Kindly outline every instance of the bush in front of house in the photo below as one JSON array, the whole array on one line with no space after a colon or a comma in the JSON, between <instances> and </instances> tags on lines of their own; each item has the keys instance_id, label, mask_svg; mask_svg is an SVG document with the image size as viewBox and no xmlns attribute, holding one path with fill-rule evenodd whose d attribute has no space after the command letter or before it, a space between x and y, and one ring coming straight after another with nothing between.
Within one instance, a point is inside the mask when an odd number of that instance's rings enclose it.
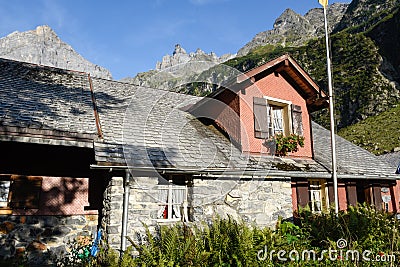
<instances>
[{"instance_id":1,"label":"bush in front of house","mask_svg":"<svg viewBox=\"0 0 400 267\"><path fill-rule=\"evenodd\" d=\"M225 219L217 218L208 223L198 224L189 224L179 223L169 226L161 226L152 232L147 228L145 236L139 241L130 240L132 244L124 254L120 257L118 252L105 244L101 245L97 257L90 257L86 260L74 261L63 261L62 266L102 266L117 267L140 266L399 266L400 254L399 222L393 215L382 212L378 212L373 208L363 204L356 207L349 207L348 211L339 213L337 217L333 211L319 214L313 214L307 209L300 211L295 224L289 221L278 220L275 230L253 226L248 223L235 220L229 217ZM362 260L363 251L369 251L370 261ZM359 252L360 261L351 258L355 251ZM71 250L80 252L82 247L77 240L77 250ZM332 256L327 252L337 250ZM312 257L311 251L315 252L315 258ZM376 261L376 257L386 261ZM388 257L394 255L394 263L392 258ZM346 255L349 250L351 254Z\"/></svg>"},{"instance_id":2,"label":"bush in front of house","mask_svg":"<svg viewBox=\"0 0 400 267\"><path fill-rule=\"evenodd\" d=\"M247 223L235 221L231 218L224 219L216 218L210 224L195 225L177 224L173 226L163 226L157 229L156 233L151 233L147 229L146 238L147 242L132 242L132 246L139 252L138 256L132 258L135 266L333 266L390 266L392 260L400 260L400 240L399 235L400 225L393 215L377 211L371 207L363 205L355 207L350 207L347 212L340 212L337 217L332 210L328 213L314 214L307 210L301 210L296 224L286 221L279 220L274 230L252 226ZM355 251L359 252L359 262L353 255ZM314 251L316 255L315 261L308 252ZM370 252L363 261L362 257L364 251ZM375 261L377 256L386 261L381 262ZM285 255L278 255L279 251L286 251ZM338 252L329 255L329 250ZM304 260L302 260L302 254L306 252ZM397 262L392 262L392 266L396 266ZM346 251L350 253L346 257Z\"/></svg>"}]
</instances>

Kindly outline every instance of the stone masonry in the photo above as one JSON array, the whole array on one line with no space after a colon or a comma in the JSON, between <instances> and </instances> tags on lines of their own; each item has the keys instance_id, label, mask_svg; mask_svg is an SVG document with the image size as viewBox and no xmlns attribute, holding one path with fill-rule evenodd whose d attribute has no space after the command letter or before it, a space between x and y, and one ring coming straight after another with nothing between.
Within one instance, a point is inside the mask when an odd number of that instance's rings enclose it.
<instances>
[{"instance_id":1,"label":"stone masonry","mask_svg":"<svg viewBox=\"0 0 400 267\"><path fill-rule=\"evenodd\" d=\"M266 180L223 180L208 178L195 178L191 181L193 186L189 187L189 219L195 223L199 222L210 221L217 216L225 218L229 215L236 220L240 220L263 227L274 227L279 217L289 220L293 214L290 181ZM159 179L155 177L135 177L130 184L130 191L127 235L135 241L144 233L145 225L152 231L161 224L173 224L157 220L159 205L157 201ZM105 194L102 226L105 228L106 238L111 246L116 249L120 248L122 221L123 195L123 177L112 177Z\"/></svg>"},{"instance_id":2,"label":"stone masonry","mask_svg":"<svg viewBox=\"0 0 400 267\"><path fill-rule=\"evenodd\" d=\"M86 237L89 241L94 237L97 231L98 215L51 216L32 216L0 215L0 258L3 259L17 257L26 257L30 264L43 265L49 263L51 259L60 258L71 249L72 243L76 243L79 238Z\"/></svg>"},{"instance_id":3,"label":"stone masonry","mask_svg":"<svg viewBox=\"0 0 400 267\"><path fill-rule=\"evenodd\" d=\"M236 181L207 179L194 179L193 184L193 192L190 197L192 198L193 216L194 221L201 221L210 220L217 214L222 217L230 216L235 219L240 220L260 226L274 227L279 217L286 219L291 218L293 214L291 192L291 185L290 181L263 180Z\"/></svg>"}]
</instances>

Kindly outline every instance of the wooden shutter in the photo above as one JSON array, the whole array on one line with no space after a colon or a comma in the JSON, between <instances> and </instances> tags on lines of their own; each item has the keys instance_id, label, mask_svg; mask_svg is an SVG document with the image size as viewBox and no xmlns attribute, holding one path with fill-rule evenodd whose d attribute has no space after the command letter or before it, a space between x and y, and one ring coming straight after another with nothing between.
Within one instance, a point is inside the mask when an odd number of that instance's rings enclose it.
<instances>
[{"instance_id":1,"label":"wooden shutter","mask_svg":"<svg viewBox=\"0 0 400 267\"><path fill-rule=\"evenodd\" d=\"M292 120L292 125L293 133L302 136L303 134L303 128L302 115L302 111L301 106L296 105L292 104L291 106Z\"/></svg>"},{"instance_id":2,"label":"wooden shutter","mask_svg":"<svg viewBox=\"0 0 400 267\"><path fill-rule=\"evenodd\" d=\"M381 189L380 185L374 185L373 188L373 193L374 203L376 210L381 211L382 209L382 202L383 204L382 198Z\"/></svg>"},{"instance_id":3,"label":"wooden shutter","mask_svg":"<svg viewBox=\"0 0 400 267\"><path fill-rule=\"evenodd\" d=\"M11 193L10 200L11 198L10 204L11 208L25 208L32 209L39 208L39 200L41 189L42 181L42 177L26 176L12 175L11 178L12 182L10 188L10 195Z\"/></svg>"},{"instance_id":4,"label":"wooden shutter","mask_svg":"<svg viewBox=\"0 0 400 267\"><path fill-rule=\"evenodd\" d=\"M357 193L356 182L346 182L346 186L347 200L348 205L355 206L357 205Z\"/></svg>"},{"instance_id":5,"label":"wooden shutter","mask_svg":"<svg viewBox=\"0 0 400 267\"><path fill-rule=\"evenodd\" d=\"M255 137L264 139L269 137L268 130L268 116L267 111L268 105L266 99L262 98L254 97L253 100L253 107L254 121L254 125Z\"/></svg>"},{"instance_id":6,"label":"wooden shutter","mask_svg":"<svg viewBox=\"0 0 400 267\"><path fill-rule=\"evenodd\" d=\"M296 185L297 187L297 196L298 206L303 208L307 206L308 205L310 200L309 197L309 188L308 181L306 180L304 181L297 181Z\"/></svg>"},{"instance_id":7,"label":"wooden shutter","mask_svg":"<svg viewBox=\"0 0 400 267\"><path fill-rule=\"evenodd\" d=\"M335 198L334 189L333 182L329 182L331 181L327 182L328 192L329 205L332 205L330 204L334 203Z\"/></svg>"}]
</instances>

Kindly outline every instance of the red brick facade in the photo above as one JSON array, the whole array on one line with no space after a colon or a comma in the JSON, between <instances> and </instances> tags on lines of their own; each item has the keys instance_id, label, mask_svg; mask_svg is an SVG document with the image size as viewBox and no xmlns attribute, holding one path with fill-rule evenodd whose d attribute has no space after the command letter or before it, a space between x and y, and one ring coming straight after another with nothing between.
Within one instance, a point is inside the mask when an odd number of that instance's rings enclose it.
<instances>
[{"instance_id":1,"label":"red brick facade","mask_svg":"<svg viewBox=\"0 0 400 267\"><path fill-rule=\"evenodd\" d=\"M288 156L297 157L312 158L312 144L310 116L309 117L310 110L318 110L326 105L325 95L299 65L291 58L287 55L285 55L250 71L237 78L237 83L230 88L229 86L222 90L212 96L214 101L221 103L215 107L209 103L205 105L208 109L212 109L213 118L217 125L222 129L234 140L240 144L242 152L254 154L266 154L269 150L265 144L266 139L255 135L255 119L253 107L254 102L254 98L265 98L266 103L272 101L283 104L288 107L286 111L285 134L294 133L292 125L292 111L290 107L294 105L301 110L302 135L305 139L304 147Z\"/></svg>"},{"instance_id":2,"label":"red brick facade","mask_svg":"<svg viewBox=\"0 0 400 267\"><path fill-rule=\"evenodd\" d=\"M243 124L241 136L242 150L243 152L258 153L264 153L265 148L262 144L266 141L255 137L254 128L253 101L254 97L270 97L289 102L292 104L300 106L302 110L302 115L303 129L305 140L304 148L300 148L298 152L292 154L289 156L304 157L312 158L312 153L310 123L309 115L305 99L298 93L288 81L279 74L272 73L257 81L253 85L239 92L240 106L240 119Z\"/></svg>"}]
</instances>

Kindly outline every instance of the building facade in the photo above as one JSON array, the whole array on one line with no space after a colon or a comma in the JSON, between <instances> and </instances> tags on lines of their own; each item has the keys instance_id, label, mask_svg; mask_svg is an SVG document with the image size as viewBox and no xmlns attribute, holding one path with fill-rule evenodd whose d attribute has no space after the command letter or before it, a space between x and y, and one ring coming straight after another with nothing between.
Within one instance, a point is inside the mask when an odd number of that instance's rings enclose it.
<instances>
[{"instance_id":1,"label":"building facade","mask_svg":"<svg viewBox=\"0 0 400 267\"><path fill-rule=\"evenodd\" d=\"M173 92L91 77L85 73L69 71L0 59L0 146L3 152L0 161L0 257L10 257L20 253L54 253L66 250L68 241L83 236L94 236L98 229L104 229L104 237L112 247L124 250L127 245L126 237L139 238L146 224L151 230L160 225L178 222L199 223L207 222L218 216L229 216L255 225L273 227L279 218L292 220L300 208L307 206L314 212L321 212L329 208L333 200L329 131L311 121L311 112L327 107L326 95L293 58L285 54L224 84L206 99ZM399 209L399 185L394 170L373 155L337 136L339 203L342 210L359 202L368 202L377 208L396 213ZM304 137L304 146L286 155L276 155L276 135Z\"/></svg>"}]
</instances>

